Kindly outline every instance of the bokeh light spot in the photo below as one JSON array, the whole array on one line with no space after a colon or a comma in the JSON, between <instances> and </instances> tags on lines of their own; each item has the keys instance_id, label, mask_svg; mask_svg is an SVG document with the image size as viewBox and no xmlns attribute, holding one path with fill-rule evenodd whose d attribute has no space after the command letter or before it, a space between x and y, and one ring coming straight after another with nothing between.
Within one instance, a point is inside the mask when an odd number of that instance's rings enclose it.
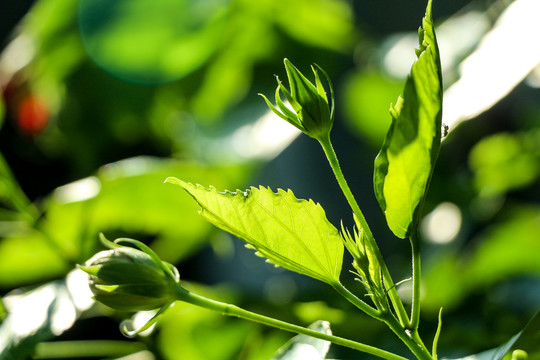
<instances>
[{"instance_id":1,"label":"bokeh light spot","mask_svg":"<svg viewBox=\"0 0 540 360\"><path fill-rule=\"evenodd\" d=\"M458 234L462 224L462 213L458 206L452 203L444 202L439 205L429 214L424 218L421 225L421 229L425 239L433 243L440 244L446 244L452 242Z\"/></svg>"}]
</instances>

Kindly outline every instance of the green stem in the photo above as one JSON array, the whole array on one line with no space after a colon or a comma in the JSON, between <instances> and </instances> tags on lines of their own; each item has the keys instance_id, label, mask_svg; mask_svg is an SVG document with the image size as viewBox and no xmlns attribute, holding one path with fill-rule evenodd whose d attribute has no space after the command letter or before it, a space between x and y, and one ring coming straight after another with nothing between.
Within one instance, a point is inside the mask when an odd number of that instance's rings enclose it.
<instances>
[{"instance_id":1,"label":"green stem","mask_svg":"<svg viewBox=\"0 0 540 360\"><path fill-rule=\"evenodd\" d=\"M349 187L341 170L337 157L330 140L330 134L326 138L319 141L323 149L333 171L340 187L364 231L367 236L369 244L368 244L375 255L380 265L382 272L384 284L388 290L388 294L401 324L405 327L409 326L409 321L407 313L399 296L397 290L382 256L364 216L355 199Z\"/></svg>"},{"instance_id":2,"label":"green stem","mask_svg":"<svg viewBox=\"0 0 540 360\"><path fill-rule=\"evenodd\" d=\"M383 320L390 328L410 350L414 354L418 360L433 360L432 356L428 350L425 346L419 335L417 331L410 331L406 329L392 316L388 316Z\"/></svg>"},{"instance_id":3,"label":"green stem","mask_svg":"<svg viewBox=\"0 0 540 360\"><path fill-rule=\"evenodd\" d=\"M74 341L58 341L37 343L32 359L63 359L86 358L105 358L118 357L133 354L137 352L146 350L147 348L145 344L138 342L133 342L110 340L88 340Z\"/></svg>"},{"instance_id":4,"label":"green stem","mask_svg":"<svg viewBox=\"0 0 540 360\"><path fill-rule=\"evenodd\" d=\"M381 320L381 312L373 308L353 294L339 282L335 284L334 283L333 287L337 292L354 305L358 308L363 311L367 314L378 320Z\"/></svg>"},{"instance_id":5,"label":"green stem","mask_svg":"<svg viewBox=\"0 0 540 360\"><path fill-rule=\"evenodd\" d=\"M421 298L421 267L420 252L419 248L418 239L415 232L410 237L411 246L412 250L412 270L413 292L412 297L411 320L410 327L413 331L417 330L419 326Z\"/></svg>"},{"instance_id":6,"label":"green stem","mask_svg":"<svg viewBox=\"0 0 540 360\"><path fill-rule=\"evenodd\" d=\"M343 338L318 332L310 329L292 324L269 317L248 311L234 305L212 300L190 292L178 286L177 291L177 300L182 301L230 316L234 316L259 323L277 328L283 330L305 335L324 340L329 341L335 344L344 346L383 358L389 360L406 360L406 358L400 356L381 349Z\"/></svg>"}]
</instances>

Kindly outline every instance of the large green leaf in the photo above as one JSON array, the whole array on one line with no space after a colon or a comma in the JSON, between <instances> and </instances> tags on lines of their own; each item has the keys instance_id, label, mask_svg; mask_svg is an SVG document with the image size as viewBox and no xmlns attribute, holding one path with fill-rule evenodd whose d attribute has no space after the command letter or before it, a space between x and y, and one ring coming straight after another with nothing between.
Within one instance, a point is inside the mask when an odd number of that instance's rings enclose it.
<instances>
[{"instance_id":1,"label":"large green leaf","mask_svg":"<svg viewBox=\"0 0 540 360\"><path fill-rule=\"evenodd\" d=\"M310 276L330 284L334 284L339 281L343 254L343 243L336 228L328 221L321 206L311 201L297 199L292 192L279 189L277 193L268 188L254 188L244 191L228 192L219 192L214 188L207 189L200 185L194 185L175 178L169 178L165 181L181 186L197 201L202 208L200 212L208 221L242 239L272 263L302 274Z\"/></svg>"},{"instance_id":2,"label":"large green leaf","mask_svg":"<svg viewBox=\"0 0 540 360\"><path fill-rule=\"evenodd\" d=\"M431 17L431 0L430 0L423 21L423 26L419 30L420 47L416 51L418 59L413 65L405 86L403 97L399 97L396 104L391 107L392 122L383 145L375 161L374 185L376 196L385 215L389 226L396 236L405 238L416 228L422 203L425 196L440 147L442 111L442 84L439 54Z\"/></svg>"},{"instance_id":3,"label":"large green leaf","mask_svg":"<svg viewBox=\"0 0 540 360\"><path fill-rule=\"evenodd\" d=\"M153 239L150 245L163 260L175 263L189 256L211 238L214 232L211 225L196 214L197 205L190 198L175 196L178 190L163 183L163 179L170 174L182 175L199 181L206 179L220 187L226 187L233 183L243 182L250 169L238 166L208 166L197 163L144 156L126 159L105 165L93 176L58 188L39 203L46 213L36 223L37 230L32 230L13 209L31 209L31 203L20 201L21 206L15 207L13 200L18 193L15 182L2 181L10 178L2 177L2 160L0 155L0 212L3 205L7 210L0 214L0 288L11 288L46 280L65 274L74 264L85 260L95 252L98 233L120 232L126 236L144 236L148 239Z\"/></svg>"}]
</instances>

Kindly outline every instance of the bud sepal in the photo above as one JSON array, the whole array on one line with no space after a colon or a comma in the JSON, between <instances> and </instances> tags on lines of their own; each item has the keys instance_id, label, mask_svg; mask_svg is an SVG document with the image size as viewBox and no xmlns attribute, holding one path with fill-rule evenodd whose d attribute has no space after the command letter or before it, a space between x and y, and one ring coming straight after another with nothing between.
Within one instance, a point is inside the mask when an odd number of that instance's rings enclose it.
<instances>
[{"instance_id":1,"label":"bud sepal","mask_svg":"<svg viewBox=\"0 0 540 360\"><path fill-rule=\"evenodd\" d=\"M328 76L324 70L317 65L311 67L315 77L315 84L309 81L288 59L284 59L285 66L290 88L290 92L276 76L278 84L275 95L276 105L273 105L265 95L259 93L264 99L271 110L277 115L309 136L321 141L323 141L327 139L332 128L334 119L334 96L332 84ZM331 102L330 104L324 87L320 79L319 72L322 72L328 84ZM292 108L291 110L281 99L280 92L282 93Z\"/></svg>"},{"instance_id":2,"label":"bud sepal","mask_svg":"<svg viewBox=\"0 0 540 360\"><path fill-rule=\"evenodd\" d=\"M365 232L356 215L353 215L355 223L355 227L352 234L342 225L341 235L345 246L353 258L353 266L356 271L352 273L358 276L357 280L361 282L365 288L368 296L370 296L379 308L388 308L386 297L386 293L383 285L382 272L380 265L375 254L369 245Z\"/></svg>"},{"instance_id":3,"label":"bud sepal","mask_svg":"<svg viewBox=\"0 0 540 360\"><path fill-rule=\"evenodd\" d=\"M121 238L111 242L100 233L101 242L110 249L101 251L88 260L85 264L78 267L89 275L89 286L96 300L111 308L121 311L142 311L160 308L157 315L140 329L131 331L124 327L123 332L129 336L133 336L146 329L154 323L158 316L176 300L177 288L180 283L180 275L174 266L163 261L147 246L139 241L131 239ZM124 246L120 244L128 244L136 247Z\"/></svg>"}]
</instances>

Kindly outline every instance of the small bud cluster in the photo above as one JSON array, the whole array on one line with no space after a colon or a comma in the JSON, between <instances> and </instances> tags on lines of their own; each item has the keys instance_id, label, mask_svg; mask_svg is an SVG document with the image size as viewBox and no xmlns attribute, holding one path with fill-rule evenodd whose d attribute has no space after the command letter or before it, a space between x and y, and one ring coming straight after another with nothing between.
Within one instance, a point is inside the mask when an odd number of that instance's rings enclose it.
<instances>
[{"instance_id":1,"label":"small bud cluster","mask_svg":"<svg viewBox=\"0 0 540 360\"><path fill-rule=\"evenodd\" d=\"M373 251L367 243L366 236L356 216L354 216L356 227L352 234L342 226L342 236L345 246L353 257L353 266L356 270L357 280L361 282L366 290L368 295L372 297L373 301L387 308L385 292L383 284L380 265Z\"/></svg>"}]
</instances>

